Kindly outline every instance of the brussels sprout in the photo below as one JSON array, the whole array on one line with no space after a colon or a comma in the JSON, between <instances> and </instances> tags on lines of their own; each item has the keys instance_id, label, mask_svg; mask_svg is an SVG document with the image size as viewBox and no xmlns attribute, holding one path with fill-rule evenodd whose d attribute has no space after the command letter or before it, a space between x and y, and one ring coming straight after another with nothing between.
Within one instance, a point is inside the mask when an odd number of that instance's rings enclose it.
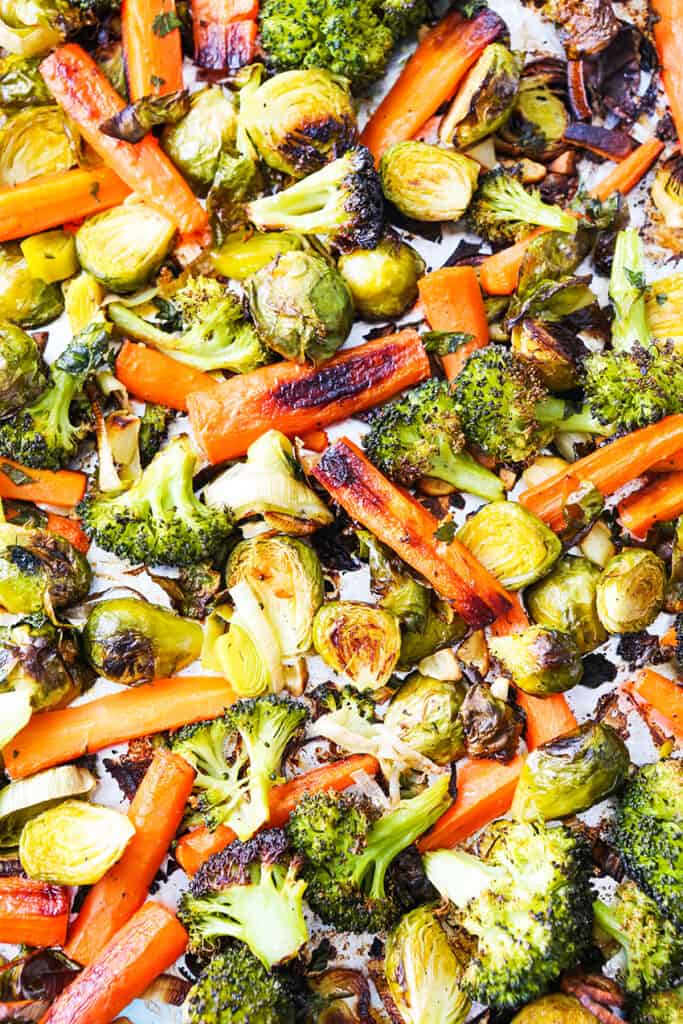
<instances>
[{"instance_id":1,"label":"brussels sprout","mask_svg":"<svg viewBox=\"0 0 683 1024\"><path fill-rule=\"evenodd\" d=\"M188 113L191 105L190 95L185 89L161 95L147 95L123 108L99 126L99 130L104 134L117 139L134 143L141 141L153 127L161 125L175 125Z\"/></svg>"},{"instance_id":2,"label":"brussels sprout","mask_svg":"<svg viewBox=\"0 0 683 1024\"><path fill-rule=\"evenodd\" d=\"M59 4L50 0L0 0L0 47L12 54L27 58L44 54L59 44L64 34L62 26L58 24ZM61 5L64 10L66 5Z\"/></svg>"},{"instance_id":3,"label":"brussels sprout","mask_svg":"<svg viewBox=\"0 0 683 1024\"><path fill-rule=\"evenodd\" d=\"M368 320L385 320L401 316L414 304L418 295L417 283L425 271L425 263L413 247L403 242L395 234L387 234L374 250L358 249L342 255L339 260L337 266L351 293L356 311L362 317Z\"/></svg>"},{"instance_id":4,"label":"brussels sprout","mask_svg":"<svg viewBox=\"0 0 683 1024\"><path fill-rule=\"evenodd\" d=\"M27 328L41 327L55 319L62 313L64 306L61 290L57 284L49 284L32 276L25 258L18 243L10 242L0 246L0 318Z\"/></svg>"},{"instance_id":5,"label":"brussels sprout","mask_svg":"<svg viewBox=\"0 0 683 1024\"><path fill-rule=\"evenodd\" d=\"M412 630L422 630L426 622L433 593L428 588L416 580L407 567L387 546L383 544L369 531L359 530L357 534L360 546L360 556L368 561L372 593L378 597L383 608L395 615L403 625Z\"/></svg>"},{"instance_id":6,"label":"brussels sprout","mask_svg":"<svg viewBox=\"0 0 683 1024\"><path fill-rule=\"evenodd\" d=\"M492 502L484 506L467 519L456 536L494 576L509 590L518 590L535 582L547 574L561 554L562 546L557 536L539 519L518 503L503 500Z\"/></svg>"},{"instance_id":7,"label":"brussels sprout","mask_svg":"<svg viewBox=\"0 0 683 1024\"><path fill-rule=\"evenodd\" d=\"M5 415L29 403L43 391L47 384L40 351L33 337L7 321L0 321L0 415Z\"/></svg>"},{"instance_id":8,"label":"brussels sprout","mask_svg":"<svg viewBox=\"0 0 683 1024\"><path fill-rule=\"evenodd\" d=\"M414 628L406 625L402 631L401 648L397 669L405 671L424 659L456 643L464 637L468 627L461 617L457 615L449 604L432 596L427 610L427 614L423 624L416 624Z\"/></svg>"},{"instance_id":9,"label":"brussels sprout","mask_svg":"<svg viewBox=\"0 0 683 1024\"><path fill-rule=\"evenodd\" d=\"M459 148L467 148L501 128L511 113L518 92L522 62L519 56L500 43L492 43L485 48L481 56L466 76L440 126L440 137L443 144L452 144Z\"/></svg>"},{"instance_id":10,"label":"brussels sprout","mask_svg":"<svg viewBox=\"0 0 683 1024\"><path fill-rule=\"evenodd\" d=\"M81 695L94 681L94 673L80 661L80 649L76 632L66 627L57 627L41 615L37 614L10 626L0 628L0 691L15 690L28 694L32 710L41 711L57 707Z\"/></svg>"},{"instance_id":11,"label":"brussels sprout","mask_svg":"<svg viewBox=\"0 0 683 1024\"><path fill-rule=\"evenodd\" d=\"M567 734L543 744L528 754L522 769L512 805L512 816L518 820L546 820L560 818L586 810L612 793L625 780L630 764L628 749L614 729L605 723L586 722Z\"/></svg>"},{"instance_id":12,"label":"brussels sprout","mask_svg":"<svg viewBox=\"0 0 683 1024\"><path fill-rule=\"evenodd\" d=\"M255 697L270 693L277 693L285 686L285 677L279 640L257 596L246 581L240 580L228 591L235 607L230 617L228 631L217 638L214 647L215 657L235 693L241 697Z\"/></svg>"},{"instance_id":13,"label":"brussels sprout","mask_svg":"<svg viewBox=\"0 0 683 1024\"><path fill-rule=\"evenodd\" d=\"M158 269L170 250L176 231L174 222L153 208L137 201L127 202L87 219L76 234L77 253L81 266L103 285L113 291L123 293L133 291L143 286Z\"/></svg>"},{"instance_id":14,"label":"brussels sprout","mask_svg":"<svg viewBox=\"0 0 683 1024\"><path fill-rule=\"evenodd\" d=\"M87 327L97 318L104 318L101 308L105 295L105 289L88 272L84 271L64 285L65 309L71 330L74 335Z\"/></svg>"},{"instance_id":15,"label":"brussels sprout","mask_svg":"<svg viewBox=\"0 0 683 1024\"><path fill-rule=\"evenodd\" d=\"M386 943L385 970L389 992L402 1020L409 1024L464 1024L471 1006L470 999L459 987L465 965L449 940L432 908L421 906L409 912L389 935Z\"/></svg>"},{"instance_id":16,"label":"brussels sprout","mask_svg":"<svg viewBox=\"0 0 683 1024\"><path fill-rule=\"evenodd\" d=\"M660 165L657 170L651 192L651 198L666 228L676 233L683 229L683 159L677 154Z\"/></svg>"},{"instance_id":17,"label":"brussels sprout","mask_svg":"<svg viewBox=\"0 0 683 1024\"><path fill-rule=\"evenodd\" d=\"M109 808L70 799L40 814L25 825L20 838L19 856L22 867L29 878L67 885L94 885L121 857L135 830L128 816Z\"/></svg>"},{"instance_id":18,"label":"brussels sprout","mask_svg":"<svg viewBox=\"0 0 683 1024\"><path fill-rule=\"evenodd\" d=\"M472 758L490 758L507 761L515 756L523 730L525 718L516 705L495 696L487 683L481 682L470 687L463 701L460 711L463 728L466 752Z\"/></svg>"},{"instance_id":19,"label":"brussels sprout","mask_svg":"<svg viewBox=\"0 0 683 1024\"><path fill-rule=\"evenodd\" d=\"M271 264L257 272L245 282L245 289L256 328L265 344L285 357L302 363L307 360L318 364L330 359L346 339L353 323L353 305L350 292L341 275L321 257L307 252L289 251L278 256Z\"/></svg>"},{"instance_id":20,"label":"brussels sprout","mask_svg":"<svg viewBox=\"0 0 683 1024\"><path fill-rule=\"evenodd\" d=\"M595 1024L596 1017L583 1007L578 1000L570 996L561 994L552 994L544 997L528 1005L513 1018L512 1024Z\"/></svg>"},{"instance_id":21,"label":"brussels sprout","mask_svg":"<svg viewBox=\"0 0 683 1024\"><path fill-rule=\"evenodd\" d=\"M490 651L502 664L517 687L526 693L539 696L566 691L579 683L583 672L580 650L571 634L540 626L533 626L515 634L490 638L488 645Z\"/></svg>"},{"instance_id":22,"label":"brussels sprout","mask_svg":"<svg viewBox=\"0 0 683 1024\"><path fill-rule=\"evenodd\" d=\"M341 156L358 142L358 131L353 103L349 94L328 71L320 67L282 72L272 77L254 90L245 90L241 98L239 119L264 161L275 170L300 178L320 169L324 164Z\"/></svg>"},{"instance_id":23,"label":"brussels sprout","mask_svg":"<svg viewBox=\"0 0 683 1024\"><path fill-rule=\"evenodd\" d=\"M570 328L558 323L547 323L540 320L526 317L514 326L511 335L511 344L514 351L532 362L546 388L552 391L567 391L579 385L579 370L578 359L583 347L575 332Z\"/></svg>"},{"instance_id":24,"label":"brussels sprout","mask_svg":"<svg viewBox=\"0 0 683 1024\"><path fill-rule=\"evenodd\" d=\"M610 559L597 583L597 615L608 633L632 633L641 631L653 622L661 610L664 602L666 583L666 569L661 559L648 549L625 548Z\"/></svg>"},{"instance_id":25,"label":"brussels sprout","mask_svg":"<svg viewBox=\"0 0 683 1024\"><path fill-rule=\"evenodd\" d=\"M7 108L16 107L39 106L51 103L52 97L39 71L40 60L36 58L24 58L10 54L0 59L0 107Z\"/></svg>"},{"instance_id":26,"label":"brussels sprout","mask_svg":"<svg viewBox=\"0 0 683 1024\"><path fill-rule=\"evenodd\" d=\"M220 247L211 254L212 264L218 273L233 280L244 281L266 266L283 253L293 251L301 251L304 247L304 240L293 232L255 232L246 237L242 232L237 232L227 238Z\"/></svg>"},{"instance_id":27,"label":"brussels sprout","mask_svg":"<svg viewBox=\"0 0 683 1024\"><path fill-rule=\"evenodd\" d=\"M86 796L97 784L97 779L87 769L73 765L62 765L39 773L28 778L13 782L0 790L0 851L12 850L17 847L22 829L26 822L51 806L68 798Z\"/></svg>"},{"instance_id":28,"label":"brussels sprout","mask_svg":"<svg viewBox=\"0 0 683 1024\"><path fill-rule=\"evenodd\" d=\"M473 160L455 151L416 141L406 141L391 146L382 157L379 168L382 188L387 199L394 204L401 213L418 221L456 221L460 219L470 203L479 172L479 165Z\"/></svg>"},{"instance_id":29,"label":"brussels sprout","mask_svg":"<svg viewBox=\"0 0 683 1024\"><path fill-rule=\"evenodd\" d=\"M414 672L408 676L392 699L384 719L385 725L405 743L438 765L446 765L462 756L464 752L463 725L458 713L466 692L466 685L459 682L440 680Z\"/></svg>"},{"instance_id":30,"label":"brussels sprout","mask_svg":"<svg viewBox=\"0 0 683 1024\"><path fill-rule=\"evenodd\" d=\"M607 635L596 609L596 587L601 574L600 569L586 558L567 555L558 561L549 575L526 591L525 600L530 614L534 622L552 629L571 634L575 640L581 653L585 654L604 642Z\"/></svg>"},{"instance_id":31,"label":"brussels sprout","mask_svg":"<svg viewBox=\"0 0 683 1024\"><path fill-rule=\"evenodd\" d=\"M203 634L200 624L183 619L166 608L135 598L119 598L100 602L91 610L84 628L83 637L85 652L90 662L100 675L119 683L126 684L172 675L197 659L201 651Z\"/></svg>"},{"instance_id":32,"label":"brussels sprout","mask_svg":"<svg viewBox=\"0 0 683 1024\"><path fill-rule=\"evenodd\" d=\"M0 186L12 187L39 176L68 170L78 163L80 150L78 138L62 110L55 106L46 106L19 111L8 118L0 129Z\"/></svg>"},{"instance_id":33,"label":"brussels sprout","mask_svg":"<svg viewBox=\"0 0 683 1024\"><path fill-rule=\"evenodd\" d=\"M214 178L222 150L234 142L237 128L237 118L232 101L220 86L213 86L192 95L191 108L186 116L176 124L164 128L161 139L162 147L173 162L195 187L208 188Z\"/></svg>"},{"instance_id":34,"label":"brussels sprout","mask_svg":"<svg viewBox=\"0 0 683 1024\"><path fill-rule=\"evenodd\" d=\"M323 601L324 593L322 569L316 553L302 541L291 537L280 536L276 537L259 537L239 543L231 553L226 569L226 584L229 589L244 580L255 593L278 638L282 656L288 658L304 654L311 648L313 620Z\"/></svg>"},{"instance_id":35,"label":"brussels sprout","mask_svg":"<svg viewBox=\"0 0 683 1024\"><path fill-rule=\"evenodd\" d=\"M73 234L59 230L55 230L28 237L20 243L21 250L27 262L31 275L47 283L63 281L75 275L79 268Z\"/></svg>"},{"instance_id":36,"label":"brussels sprout","mask_svg":"<svg viewBox=\"0 0 683 1024\"><path fill-rule=\"evenodd\" d=\"M329 667L349 683L361 691L381 689L389 680L398 660L401 646L400 628L396 617L384 610L360 602L344 601L333 601L322 606L317 613L313 625L313 641L316 651Z\"/></svg>"},{"instance_id":37,"label":"brussels sprout","mask_svg":"<svg viewBox=\"0 0 683 1024\"><path fill-rule=\"evenodd\" d=\"M51 614L56 610L78 602L86 597L89 590L92 573L86 557L61 536L38 529L24 528L7 523L0 523L0 605L13 614L27 614L46 611Z\"/></svg>"},{"instance_id":38,"label":"brussels sprout","mask_svg":"<svg viewBox=\"0 0 683 1024\"><path fill-rule=\"evenodd\" d=\"M499 140L506 150L516 155L522 155L535 159L551 159L559 153L564 144L564 135L569 123L569 114L562 100L544 79L542 75L531 74L522 78L513 109L499 132Z\"/></svg>"}]
</instances>

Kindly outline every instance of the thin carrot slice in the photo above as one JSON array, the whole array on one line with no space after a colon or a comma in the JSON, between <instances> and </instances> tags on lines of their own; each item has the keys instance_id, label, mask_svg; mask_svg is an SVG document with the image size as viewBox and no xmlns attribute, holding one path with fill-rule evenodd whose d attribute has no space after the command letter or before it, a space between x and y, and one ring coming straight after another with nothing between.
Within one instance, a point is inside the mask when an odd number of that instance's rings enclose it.
<instances>
[{"instance_id":1,"label":"thin carrot slice","mask_svg":"<svg viewBox=\"0 0 683 1024\"><path fill-rule=\"evenodd\" d=\"M325 430L311 430L301 435L300 439L307 449L320 453L324 451L329 446L329 439Z\"/></svg>"},{"instance_id":2,"label":"thin carrot slice","mask_svg":"<svg viewBox=\"0 0 683 1024\"><path fill-rule=\"evenodd\" d=\"M181 411L187 411L187 400L189 395L195 392L219 387L217 381L210 375L181 363L173 358L144 345L126 341L119 352L116 362L116 376L129 392L138 399L159 404Z\"/></svg>"},{"instance_id":3,"label":"thin carrot slice","mask_svg":"<svg viewBox=\"0 0 683 1024\"><path fill-rule=\"evenodd\" d=\"M652 0L652 10L656 18L653 26L655 42L661 69L661 80L668 99L670 110L678 136L679 142L683 142L683 0Z\"/></svg>"},{"instance_id":4,"label":"thin carrot slice","mask_svg":"<svg viewBox=\"0 0 683 1024\"><path fill-rule=\"evenodd\" d=\"M651 138L639 146L623 160L618 163L590 192L591 196L603 202L616 193L626 194L637 185L660 155L664 147L663 143L655 138Z\"/></svg>"},{"instance_id":5,"label":"thin carrot slice","mask_svg":"<svg viewBox=\"0 0 683 1024\"><path fill-rule=\"evenodd\" d=\"M134 102L148 95L162 95L183 89L182 56L181 39L176 12L175 0L123 0L121 11L121 28L127 86L130 100Z\"/></svg>"},{"instance_id":6,"label":"thin carrot slice","mask_svg":"<svg viewBox=\"0 0 683 1024\"><path fill-rule=\"evenodd\" d=\"M6 458L0 458L0 498L40 502L66 508L72 508L81 501L85 493L87 478L84 473L67 470L54 471L29 468Z\"/></svg>"},{"instance_id":7,"label":"thin carrot slice","mask_svg":"<svg viewBox=\"0 0 683 1024\"><path fill-rule=\"evenodd\" d=\"M482 287L487 294L498 296L511 295L516 289L519 277L520 270L530 242L547 229L537 228L524 239L485 258L479 267L479 279Z\"/></svg>"},{"instance_id":8,"label":"thin carrot slice","mask_svg":"<svg viewBox=\"0 0 683 1024\"><path fill-rule=\"evenodd\" d=\"M254 60L259 8L258 0L192 0L193 31L196 63L201 67L217 70L237 69L250 63Z\"/></svg>"},{"instance_id":9,"label":"thin carrot slice","mask_svg":"<svg viewBox=\"0 0 683 1024\"><path fill-rule=\"evenodd\" d=\"M672 520L683 514L683 472L674 472L659 477L652 483L626 498L618 505L620 523L637 539L645 539L649 531L655 524Z\"/></svg>"},{"instance_id":10,"label":"thin carrot slice","mask_svg":"<svg viewBox=\"0 0 683 1024\"><path fill-rule=\"evenodd\" d=\"M433 330L460 333L470 336L470 340L463 343L455 352L441 357L447 378L452 381L461 370L472 352L487 345L489 341L488 322L476 272L471 266L456 267L445 267L425 275L419 282L419 295L427 321Z\"/></svg>"},{"instance_id":11,"label":"thin carrot slice","mask_svg":"<svg viewBox=\"0 0 683 1024\"><path fill-rule=\"evenodd\" d=\"M65 940L69 917L69 891L67 887L16 876L0 877L0 943L24 943L33 946L61 946Z\"/></svg>"},{"instance_id":12,"label":"thin carrot slice","mask_svg":"<svg viewBox=\"0 0 683 1024\"><path fill-rule=\"evenodd\" d=\"M78 550L85 554L89 550L90 544L90 539L83 530L78 519L62 516L52 513L48 513L46 527L49 532L57 534L63 537L67 540Z\"/></svg>"},{"instance_id":13,"label":"thin carrot slice","mask_svg":"<svg viewBox=\"0 0 683 1024\"><path fill-rule=\"evenodd\" d=\"M674 681L650 669L643 669L634 683L634 690L670 722L672 731L678 739L683 739L683 688Z\"/></svg>"}]
</instances>

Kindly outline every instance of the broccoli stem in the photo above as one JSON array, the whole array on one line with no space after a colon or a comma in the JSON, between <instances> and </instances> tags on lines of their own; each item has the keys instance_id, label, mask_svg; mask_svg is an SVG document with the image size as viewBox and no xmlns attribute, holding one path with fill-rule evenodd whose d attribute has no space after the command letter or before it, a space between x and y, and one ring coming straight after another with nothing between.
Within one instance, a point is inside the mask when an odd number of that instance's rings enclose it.
<instances>
[{"instance_id":1,"label":"broccoli stem","mask_svg":"<svg viewBox=\"0 0 683 1024\"><path fill-rule=\"evenodd\" d=\"M572 234L576 232L578 224L577 218L557 205L544 203L537 190L529 192L514 178L507 176L495 199L495 210L496 220L503 222L507 220L517 221L558 230Z\"/></svg>"},{"instance_id":2,"label":"broccoli stem","mask_svg":"<svg viewBox=\"0 0 683 1024\"><path fill-rule=\"evenodd\" d=\"M612 909L600 899L596 899L593 903L593 911L595 920L602 931L619 944L624 950L628 950L628 940Z\"/></svg>"},{"instance_id":3,"label":"broccoli stem","mask_svg":"<svg viewBox=\"0 0 683 1024\"><path fill-rule=\"evenodd\" d=\"M481 465L467 452L463 451L457 454L444 450L430 465L430 470L428 475L448 482L458 489L490 501L501 499L504 493L503 485L499 477Z\"/></svg>"},{"instance_id":4,"label":"broccoli stem","mask_svg":"<svg viewBox=\"0 0 683 1024\"><path fill-rule=\"evenodd\" d=\"M617 351L632 351L636 345L647 347L651 344L651 335L648 323L644 296L645 282L645 263L643 246L636 229L628 229L618 233L615 249L608 292L614 308L615 315L612 326L612 346Z\"/></svg>"},{"instance_id":5,"label":"broccoli stem","mask_svg":"<svg viewBox=\"0 0 683 1024\"><path fill-rule=\"evenodd\" d=\"M485 892L500 875L499 871L490 867L477 857L463 851L447 849L426 853L423 862L427 876L442 897L447 899L456 906L463 910L469 901Z\"/></svg>"},{"instance_id":6,"label":"broccoli stem","mask_svg":"<svg viewBox=\"0 0 683 1024\"><path fill-rule=\"evenodd\" d=\"M571 412L571 405L564 400L553 397L549 397L536 404L535 415L539 423L555 426L558 431L565 431L597 434L610 437L614 429L611 425L606 425L595 418L585 406L581 408L576 412Z\"/></svg>"}]
</instances>

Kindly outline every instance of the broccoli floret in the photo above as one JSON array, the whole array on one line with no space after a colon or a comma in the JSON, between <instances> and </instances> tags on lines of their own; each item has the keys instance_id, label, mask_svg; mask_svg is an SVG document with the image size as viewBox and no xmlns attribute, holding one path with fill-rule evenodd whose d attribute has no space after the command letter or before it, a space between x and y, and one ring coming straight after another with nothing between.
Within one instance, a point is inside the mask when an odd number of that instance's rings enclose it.
<instances>
[{"instance_id":1,"label":"broccoli floret","mask_svg":"<svg viewBox=\"0 0 683 1024\"><path fill-rule=\"evenodd\" d=\"M646 285L645 272L645 260L643 244L636 229L628 229L618 232L611 271L609 287L609 295L613 306L614 314L611 330L613 348L618 351L629 351L635 346L647 347L651 342L651 335L648 323L644 293Z\"/></svg>"},{"instance_id":2,"label":"broccoli floret","mask_svg":"<svg viewBox=\"0 0 683 1024\"><path fill-rule=\"evenodd\" d=\"M302 873L307 883L307 901L323 920L341 929L356 932L383 930L393 924L401 914L401 908L385 889L387 872L394 858L431 826L450 804L449 779L444 776L417 796L404 800L373 822L366 811L347 797L331 793L308 794L301 800L290 818L288 833L294 849L305 858Z\"/></svg>"},{"instance_id":3,"label":"broccoli floret","mask_svg":"<svg viewBox=\"0 0 683 1024\"><path fill-rule=\"evenodd\" d=\"M192 488L192 479L197 459L187 436L181 436L174 439L155 456L140 478L125 492L113 497L102 494L88 495L79 507L84 529L101 547L131 562L150 564L190 565L209 560L219 555L232 528L231 515L225 510L207 507L195 495Z\"/></svg>"},{"instance_id":4,"label":"broccoli floret","mask_svg":"<svg viewBox=\"0 0 683 1024\"><path fill-rule=\"evenodd\" d=\"M386 474L405 486L412 486L422 477L429 476L444 480L460 490L466 491L488 500L503 498L504 491L501 479L474 460L464 449L465 442L452 393L446 381L432 379L409 391L393 402L383 407L373 419L371 428L363 442L370 459Z\"/></svg>"},{"instance_id":5,"label":"broccoli floret","mask_svg":"<svg viewBox=\"0 0 683 1024\"><path fill-rule=\"evenodd\" d=\"M374 249L382 237L384 207L381 186L372 155L365 147L358 147L293 185L273 195L258 199L247 205L247 216L256 227L262 230L277 229L327 236L338 249L347 250L358 248Z\"/></svg>"},{"instance_id":6,"label":"broccoli floret","mask_svg":"<svg viewBox=\"0 0 683 1024\"><path fill-rule=\"evenodd\" d=\"M277 975L267 970L260 961L244 947L233 947L214 957L188 993L184 1006L186 1024L294 1024L295 1016L294 1006L287 987Z\"/></svg>"},{"instance_id":7,"label":"broccoli floret","mask_svg":"<svg viewBox=\"0 0 683 1024\"><path fill-rule=\"evenodd\" d=\"M352 686L347 685L340 689L332 684L328 683L319 685L309 694L316 708L316 718L322 715L333 712L342 708L349 708L368 721L373 721L375 717L375 703L369 695L356 689Z\"/></svg>"},{"instance_id":8,"label":"broccoli floret","mask_svg":"<svg viewBox=\"0 0 683 1024\"><path fill-rule=\"evenodd\" d=\"M99 18L114 14L119 11L121 4L121 0L69 0L71 6L81 10L89 14L93 14Z\"/></svg>"},{"instance_id":9,"label":"broccoli floret","mask_svg":"<svg viewBox=\"0 0 683 1024\"><path fill-rule=\"evenodd\" d=\"M683 409L680 397L683 392L683 360L672 350L651 345L646 348L637 345L629 352L607 351L590 355L584 362L584 387L587 406L598 421L621 432L630 432Z\"/></svg>"},{"instance_id":10,"label":"broccoli floret","mask_svg":"<svg viewBox=\"0 0 683 1024\"><path fill-rule=\"evenodd\" d=\"M180 899L179 916L189 931L191 951L201 954L214 951L222 939L233 938L246 944L254 955L268 968L292 958L309 938L303 912L304 881L297 877L299 862L289 857L287 837L281 829L271 829L244 843L237 840L205 862L191 881L189 891Z\"/></svg>"},{"instance_id":11,"label":"broccoli floret","mask_svg":"<svg viewBox=\"0 0 683 1024\"><path fill-rule=\"evenodd\" d=\"M669 991L650 995L638 1006L632 1018L633 1024L679 1024L683 1018L683 985Z\"/></svg>"},{"instance_id":12,"label":"broccoli floret","mask_svg":"<svg viewBox=\"0 0 683 1024\"><path fill-rule=\"evenodd\" d=\"M494 1007L515 1007L542 995L563 971L577 964L591 944L591 891L589 883L589 857L582 841L567 828L499 820L487 828L479 841L479 858L457 850L439 850L425 854L424 861L428 878L450 905L451 922L477 942L461 983L472 999Z\"/></svg>"},{"instance_id":13,"label":"broccoli floret","mask_svg":"<svg viewBox=\"0 0 683 1024\"><path fill-rule=\"evenodd\" d=\"M397 40L414 32L425 22L430 13L430 6L428 0L381 0L381 11L384 23L388 26Z\"/></svg>"},{"instance_id":14,"label":"broccoli floret","mask_svg":"<svg viewBox=\"0 0 683 1024\"><path fill-rule=\"evenodd\" d=\"M648 895L654 899L663 913L679 929L683 929L683 760L665 759L641 767L627 785L619 810L615 838L616 845L623 857L628 873Z\"/></svg>"},{"instance_id":15,"label":"broccoli floret","mask_svg":"<svg viewBox=\"0 0 683 1024\"><path fill-rule=\"evenodd\" d=\"M75 455L78 445L90 428L87 417L75 426L71 418L74 404L83 398L83 389L88 379L106 365L110 338L109 329L99 322L86 328L74 337L62 354L50 368L48 387L37 400L0 425L0 454L14 459L29 467L58 469L68 463Z\"/></svg>"},{"instance_id":16,"label":"broccoli floret","mask_svg":"<svg viewBox=\"0 0 683 1024\"><path fill-rule=\"evenodd\" d=\"M139 449L141 466L146 467L157 453L166 439L168 428L174 417L174 411L162 405L148 402L140 419L139 438Z\"/></svg>"},{"instance_id":17,"label":"broccoli floret","mask_svg":"<svg viewBox=\"0 0 683 1024\"><path fill-rule=\"evenodd\" d=\"M527 234L531 225L542 226L570 233L577 232L577 217L555 205L544 203L537 189L526 190L519 179L519 170L499 167L481 176L478 187L467 211L467 216L471 229L492 243L512 243Z\"/></svg>"},{"instance_id":18,"label":"broccoli floret","mask_svg":"<svg viewBox=\"0 0 683 1024\"><path fill-rule=\"evenodd\" d=\"M191 822L203 821L209 828L215 828L220 824L229 825L240 839L246 840L267 821L269 810L269 794L274 781L279 775L282 761L287 745L303 726L308 716L305 707L285 696L272 696L242 700L232 705L221 719L185 726L176 733L172 743L174 751L184 757L197 771L191 804L195 812Z\"/></svg>"},{"instance_id":19,"label":"broccoli floret","mask_svg":"<svg viewBox=\"0 0 683 1024\"><path fill-rule=\"evenodd\" d=\"M574 412L567 401L549 396L536 371L531 364L502 345L491 344L471 354L456 382L455 401L464 433L468 441L500 461L515 463L527 460L551 441L556 432L566 430L610 434L612 429L602 424L585 408Z\"/></svg>"}]
</instances>

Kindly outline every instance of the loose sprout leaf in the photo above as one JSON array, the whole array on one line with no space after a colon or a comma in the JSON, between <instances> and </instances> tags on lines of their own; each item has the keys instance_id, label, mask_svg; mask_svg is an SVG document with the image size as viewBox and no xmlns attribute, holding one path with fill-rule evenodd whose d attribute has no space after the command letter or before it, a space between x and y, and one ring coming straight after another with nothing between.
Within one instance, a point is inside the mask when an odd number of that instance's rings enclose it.
<instances>
[{"instance_id":1,"label":"loose sprout leaf","mask_svg":"<svg viewBox=\"0 0 683 1024\"><path fill-rule=\"evenodd\" d=\"M0 470L11 482L17 486L25 486L35 482L35 478L29 475L18 466L14 466L6 462L0 463Z\"/></svg>"},{"instance_id":2,"label":"loose sprout leaf","mask_svg":"<svg viewBox=\"0 0 683 1024\"><path fill-rule=\"evenodd\" d=\"M174 11L168 11L160 14L155 17L152 26L154 34L161 38L164 37L174 30L181 27L182 23Z\"/></svg>"},{"instance_id":3,"label":"loose sprout leaf","mask_svg":"<svg viewBox=\"0 0 683 1024\"><path fill-rule=\"evenodd\" d=\"M422 334L422 341L426 351L441 356L453 353L463 346L473 340L474 335L463 332L436 331L430 331Z\"/></svg>"},{"instance_id":4,"label":"loose sprout leaf","mask_svg":"<svg viewBox=\"0 0 683 1024\"><path fill-rule=\"evenodd\" d=\"M457 525L454 520L451 519L443 522L434 533L434 537L438 540L447 543L451 543L455 538L457 531Z\"/></svg>"}]
</instances>

